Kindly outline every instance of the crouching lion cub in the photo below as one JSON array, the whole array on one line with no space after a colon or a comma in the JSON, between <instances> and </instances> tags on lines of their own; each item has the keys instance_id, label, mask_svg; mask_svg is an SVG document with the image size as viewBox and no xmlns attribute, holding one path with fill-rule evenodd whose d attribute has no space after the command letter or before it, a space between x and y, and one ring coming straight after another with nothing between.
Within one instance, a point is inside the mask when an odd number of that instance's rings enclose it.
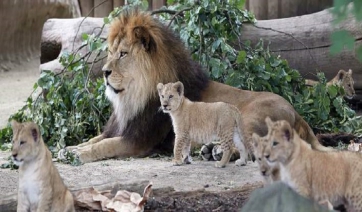
<instances>
[{"instance_id":1,"label":"crouching lion cub","mask_svg":"<svg viewBox=\"0 0 362 212\"><path fill-rule=\"evenodd\" d=\"M344 151L322 152L311 149L310 145L301 139L298 134L290 125L286 120L272 122L267 116L266 121L268 128L268 144L265 151L270 153L267 158L268 162L272 165L279 161L280 168L281 180L286 183L302 195L315 200L318 202L329 200L334 206L343 202L348 211L362 211L362 154L356 152Z\"/></svg>"},{"instance_id":2,"label":"crouching lion cub","mask_svg":"<svg viewBox=\"0 0 362 212\"><path fill-rule=\"evenodd\" d=\"M50 211L69 212L75 211L73 197L64 184L56 168L53 164L51 154L45 145L41 136L38 126L33 122L20 123L12 121L13 138L12 147L12 158L15 164L19 166L19 176L18 199L17 211L26 212L31 211L46 212Z\"/></svg>"},{"instance_id":3,"label":"crouching lion cub","mask_svg":"<svg viewBox=\"0 0 362 212\"><path fill-rule=\"evenodd\" d=\"M269 185L276 181L280 181L280 170L279 165L277 162L274 166L270 166L265 158L269 157L268 153L264 152L268 144L268 135L261 137L255 133L253 133L252 136L255 157L259 167L260 172L264 179L264 185Z\"/></svg>"},{"instance_id":4,"label":"crouching lion cub","mask_svg":"<svg viewBox=\"0 0 362 212\"><path fill-rule=\"evenodd\" d=\"M239 111L236 107L226 103L220 102L213 103L193 102L188 99L184 96L184 85L180 82L170 83L164 85L160 83L156 86L159 94L162 109L164 113L169 113L171 117L174 130L176 136L174 148L174 165L180 165L184 163L190 163L189 155L191 144L191 140L202 143L206 143L219 138L223 151L223 155L221 161L217 161L215 165L217 167L224 167L229 162L233 147L236 146L240 152L240 159L235 163L239 165L246 165L248 155L243 142L243 137L241 129L241 116Z\"/></svg>"}]
</instances>

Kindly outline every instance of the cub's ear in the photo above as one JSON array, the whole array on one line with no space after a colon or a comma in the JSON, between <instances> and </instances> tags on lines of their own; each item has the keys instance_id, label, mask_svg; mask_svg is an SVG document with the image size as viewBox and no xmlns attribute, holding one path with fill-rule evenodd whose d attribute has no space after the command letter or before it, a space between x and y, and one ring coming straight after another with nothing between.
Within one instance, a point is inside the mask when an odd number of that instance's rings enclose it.
<instances>
[{"instance_id":1,"label":"cub's ear","mask_svg":"<svg viewBox=\"0 0 362 212\"><path fill-rule=\"evenodd\" d=\"M184 95L184 84L183 86L182 82L179 81L175 83L174 82L173 86L181 97L182 96Z\"/></svg>"},{"instance_id":2,"label":"cub's ear","mask_svg":"<svg viewBox=\"0 0 362 212\"><path fill-rule=\"evenodd\" d=\"M340 82L345 76L346 72L345 71L341 69L341 70L338 71L337 77Z\"/></svg>"},{"instance_id":3,"label":"cub's ear","mask_svg":"<svg viewBox=\"0 0 362 212\"><path fill-rule=\"evenodd\" d=\"M18 129L21 124L15 120L11 120L11 122L10 123L13 131Z\"/></svg>"},{"instance_id":4,"label":"cub's ear","mask_svg":"<svg viewBox=\"0 0 362 212\"><path fill-rule=\"evenodd\" d=\"M268 128L268 131L270 131L271 127L272 129L273 123L273 122L269 116L268 115L265 119L266 124Z\"/></svg>"},{"instance_id":5,"label":"cub's ear","mask_svg":"<svg viewBox=\"0 0 362 212\"><path fill-rule=\"evenodd\" d=\"M288 122L283 120L282 123L282 128L281 126L282 134L283 136L286 141L291 141L291 140L293 137L293 130Z\"/></svg>"},{"instance_id":6,"label":"cub's ear","mask_svg":"<svg viewBox=\"0 0 362 212\"><path fill-rule=\"evenodd\" d=\"M145 50L148 52L155 50L156 50L156 45L155 41L146 28L147 27L139 26L133 29L135 40L141 43Z\"/></svg>"},{"instance_id":7,"label":"cub's ear","mask_svg":"<svg viewBox=\"0 0 362 212\"><path fill-rule=\"evenodd\" d=\"M258 147L258 143L260 139L260 136L258 134L254 133L252 135L253 144L255 148Z\"/></svg>"},{"instance_id":8,"label":"cub's ear","mask_svg":"<svg viewBox=\"0 0 362 212\"><path fill-rule=\"evenodd\" d=\"M34 140L34 142L38 142L40 138L40 131L38 125L32 122L30 122L28 126L28 130L29 129Z\"/></svg>"},{"instance_id":9,"label":"cub's ear","mask_svg":"<svg viewBox=\"0 0 362 212\"><path fill-rule=\"evenodd\" d=\"M158 83L157 86L158 93L160 93L162 90L164 86L164 84L160 83Z\"/></svg>"}]
</instances>

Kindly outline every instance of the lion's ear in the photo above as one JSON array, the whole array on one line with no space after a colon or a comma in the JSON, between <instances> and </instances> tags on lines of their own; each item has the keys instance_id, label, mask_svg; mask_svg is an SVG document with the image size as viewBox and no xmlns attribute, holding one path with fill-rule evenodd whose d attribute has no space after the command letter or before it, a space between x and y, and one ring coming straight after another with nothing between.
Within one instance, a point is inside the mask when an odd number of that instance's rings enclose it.
<instances>
[{"instance_id":1,"label":"lion's ear","mask_svg":"<svg viewBox=\"0 0 362 212\"><path fill-rule=\"evenodd\" d=\"M13 131L19 128L20 124L20 123L15 120L11 120L11 122L10 123Z\"/></svg>"},{"instance_id":2,"label":"lion's ear","mask_svg":"<svg viewBox=\"0 0 362 212\"><path fill-rule=\"evenodd\" d=\"M255 148L259 145L258 144L260 137L258 134L254 133L252 135L253 144Z\"/></svg>"},{"instance_id":3,"label":"lion's ear","mask_svg":"<svg viewBox=\"0 0 362 212\"><path fill-rule=\"evenodd\" d=\"M293 137L293 130L290 125L287 121L282 121L282 125L281 130L282 128L282 134L285 140L289 142Z\"/></svg>"},{"instance_id":4,"label":"lion's ear","mask_svg":"<svg viewBox=\"0 0 362 212\"><path fill-rule=\"evenodd\" d=\"M158 83L157 86L158 93L162 93L161 92L164 86L162 83Z\"/></svg>"},{"instance_id":5,"label":"lion's ear","mask_svg":"<svg viewBox=\"0 0 362 212\"><path fill-rule=\"evenodd\" d=\"M269 116L268 115L265 119L266 124L268 128L268 131L270 131L271 127L272 129L273 123L273 122Z\"/></svg>"},{"instance_id":6,"label":"lion's ear","mask_svg":"<svg viewBox=\"0 0 362 212\"><path fill-rule=\"evenodd\" d=\"M184 94L184 87L182 83L183 82L177 81L179 82L174 83L173 87L174 87L180 96L183 96Z\"/></svg>"},{"instance_id":7,"label":"lion's ear","mask_svg":"<svg viewBox=\"0 0 362 212\"><path fill-rule=\"evenodd\" d=\"M38 125L32 122L30 124L29 122L28 129L29 129L34 140L34 142L38 142L40 137L40 131Z\"/></svg>"},{"instance_id":8,"label":"lion's ear","mask_svg":"<svg viewBox=\"0 0 362 212\"><path fill-rule=\"evenodd\" d=\"M133 30L135 38L135 39L139 41L147 52L149 52L156 49L156 45L154 40L147 29L145 27L139 26L137 28L136 26Z\"/></svg>"},{"instance_id":9,"label":"lion's ear","mask_svg":"<svg viewBox=\"0 0 362 212\"><path fill-rule=\"evenodd\" d=\"M338 80L341 81L344 77L346 73L345 71L341 69L341 71L340 69L337 75Z\"/></svg>"}]
</instances>

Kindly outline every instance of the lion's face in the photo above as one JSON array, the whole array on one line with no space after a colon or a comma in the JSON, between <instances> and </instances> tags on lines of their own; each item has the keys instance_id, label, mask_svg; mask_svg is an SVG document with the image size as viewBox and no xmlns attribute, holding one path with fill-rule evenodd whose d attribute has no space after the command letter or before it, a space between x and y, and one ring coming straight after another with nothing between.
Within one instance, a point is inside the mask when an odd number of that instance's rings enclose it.
<instances>
[{"instance_id":1,"label":"lion's face","mask_svg":"<svg viewBox=\"0 0 362 212\"><path fill-rule=\"evenodd\" d=\"M343 87L346 94L346 96L348 99L352 99L353 98L355 94L354 85L354 81L352 75L352 71L350 68L348 72L341 70L338 73L338 77L340 82L339 82L342 87Z\"/></svg>"},{"instance_id":2,"label":"lion's face","mask_svg":"<svg viewBox=\"0 0 362 212\"><path fill-rule=\"evenodd\" d=\"M267 159L269 165L274 165L278 162L285 163L291 155L293 153L295 145L293 141L293 131L289 123L285 120L273 122L267 116L266 121L268 129L268 133L266 137L267 141L268 142L264 151L264 155L270 155Z\"/></svg>"},{"instance_id":3,"label":"lion's face","mask_svg":"<svg viewBox=\"0 0 362 212\"><path fill-rule=\"evenodd\" d=\"M266 157L269 157L269 155L264 153L267 145L268 145L268 140L267 136L261 137L254 133L253 132L252 139L253 139L254 153L259 166L260 171L263 176L269 176L271 175L272 167L269 165L268 164Z\"/></svg>"},{"instance_id":4,"label":"lion's face","mask_svg":"<svg viewBox=\"0 0 362 212\"><path fill-rule=\"evenodd\" d=\"M178 110L183 100L184 96L183 94L184 92L183 84L181 82L178 82L174 83L169 83L164 85L160 82L157 86L158 93L160 98L161 105L161 109L162 109L164 113L169 113Z\"/></svg>"},{"instance_id":5,"label":"lion's face","mask_svg":"<svg viewBox=\"0 0 362 212\"><path fill-rule=\"evenodd\" d=\"M38 155L39 151L40 142L39 131L38 126L35 124L30 122L24 123L19 123L15 121L12 121L13 136L12 147L12 158L15 164L19 166L23 164L25 162L30 161Z\"/></svg>"}]
</instances>

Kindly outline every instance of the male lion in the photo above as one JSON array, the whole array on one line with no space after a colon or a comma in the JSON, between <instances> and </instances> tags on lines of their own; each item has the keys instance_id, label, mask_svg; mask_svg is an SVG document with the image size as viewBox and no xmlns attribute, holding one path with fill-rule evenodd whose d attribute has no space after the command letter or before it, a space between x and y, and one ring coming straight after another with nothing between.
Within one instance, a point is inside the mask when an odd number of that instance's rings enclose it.
<instances>
[{"instance_id":1,"label":"male lion","mask_svg":"<svg viewBox=\"0 0 362 212\"><path fill-rule=\"evenodd\" d=\"M160 97L161 107L164 113L169 113L171 117L176 139L175 137L174 154L174 165L181 165L185 162L190 164L190 156L191 140L201 143L206 143L214 139L219 139L223 152L221 160L215 163L215 167L224 168L229 161L234 147L235 145L240 153L240 159L235 163L239 165L246 165L247 161L247 154L243 140L243 130L240 125L242 121L240 112L235 106L222 102L207 103L203 102L193 102L184 96L184 86L179 80L178 82L165 84L160 83L156 86ZM251 144L249 144L249 149L251 149Z\"/></svg>"},{"instance_id":2,"label":"male lion","mask_svg":"<svg viewBox=\"0 0 362 212\"><path fill-rule=\"evenodd\" d=\"M243 128L246 132L244 136L247 142L251 143L251 137L253 132L264 135L268 132L264 122L265 117L269 116L274 120L285 119L298 131L302 138L311 143L313 147L322 150L326 149L319 142L308 125L285 99L275 94L268 92L256 92L240 90L208 79L207 75L196 62L192 61L189 53L178 36L148 13L135 10L130 10L123 13L113 21L109 29L108 42L109 51L107 61L103 68L107 96L113 105L113 112L102 134L80 145L68 148L77 154L82 162L89 162L112 157L147 156L156 146L164 147L174 140L171 121L168 115L157 111L160 105L156 87L158 82L165 83L180 81L184 84L186 97L192 101L215 102L225 102L237 106L243 117Z\"/></svg>"}]
</instances>

